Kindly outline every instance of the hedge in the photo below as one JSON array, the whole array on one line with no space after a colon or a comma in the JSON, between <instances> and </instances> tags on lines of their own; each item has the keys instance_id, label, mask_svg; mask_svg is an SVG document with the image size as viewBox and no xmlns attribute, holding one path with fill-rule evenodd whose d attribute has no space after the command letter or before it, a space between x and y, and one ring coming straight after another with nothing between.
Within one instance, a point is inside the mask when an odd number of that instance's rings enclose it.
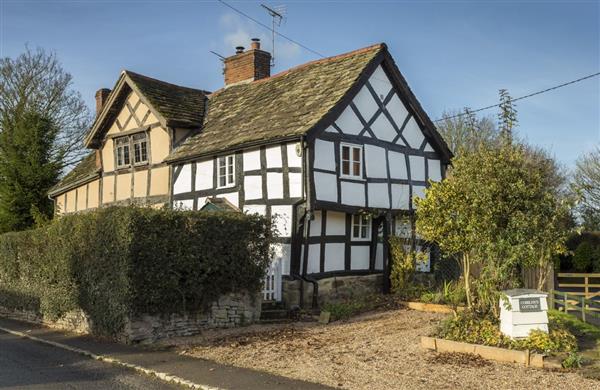
<instances>
[{"instance_id":1,"label":"hedge","mask_svg":"<svg viewBox=\"0 0 600 390\"><path fill-rule=\"evenodd\" d=\"M575 234L567 240L567 244L568 253L560 257L560 271L590 272L600 272L600 232L591 232L583 232L579 234Z\"/></svg>"},{"instance_id":2,"label":"hedge","mask_svg":"<svg viewBox=\"0 0 600 390\"><path fill-rule=\"evenodd\" d=\"M221 295L233 292L259 293L269 260L272 237L271 223L262 216L228 212L199 212L131 207L105 207L91 212L64 216L44 227L34 230L0 235L0 306L11 309L33 311L48 319L55 319L72 310L82 309L92 319L92 333L105 336L116 336L122 331L128 317L144 314L166 314L202 311Z\"/></svg>"}]
</instances>

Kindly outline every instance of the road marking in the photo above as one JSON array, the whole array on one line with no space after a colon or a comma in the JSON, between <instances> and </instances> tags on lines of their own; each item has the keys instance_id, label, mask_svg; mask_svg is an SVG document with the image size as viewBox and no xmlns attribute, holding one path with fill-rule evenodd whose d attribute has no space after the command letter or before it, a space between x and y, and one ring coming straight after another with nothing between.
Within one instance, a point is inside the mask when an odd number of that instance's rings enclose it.
<instances>
[{"instance_id":1,"label":"road marking","mask_svg":"<svg viewBox=\"0 0 600 390\"><path fill-rule=\"evenodd\" d=\"M202 390L225 390L227 389L207 385L199 384L193 382L171 374L157 371L133 364L125 362L109 356L95 354L89 351L74 347L64 344L40 338L21 332L2 327L0 327L0 330L18 337L26 338L38 342L46 344L72 352L86 356L95 360L118 365L151 376L153 376L163 381L180 385L193 389Z\"/></svg>"}]
</instances>

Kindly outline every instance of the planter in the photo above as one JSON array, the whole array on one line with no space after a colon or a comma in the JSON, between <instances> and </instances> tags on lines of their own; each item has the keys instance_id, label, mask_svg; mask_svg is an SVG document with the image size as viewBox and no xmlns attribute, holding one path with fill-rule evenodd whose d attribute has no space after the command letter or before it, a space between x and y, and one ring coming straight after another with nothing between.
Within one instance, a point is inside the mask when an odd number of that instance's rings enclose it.
<instances>
[{"instance_id":1,"label":"planter","mask_svg":"<svg viewBox=\"0 0 600 390\"><path fill-rule=\"evenodd\" d=\"M402 302L405 304L411 309L419 311L427 312L442 313L453 313L456 311L463 311L465 308L461 306L456 307L449 305L428 303L418 302Z\"/></svg>"},{"instance_id":2,"label":"planter","mask_svg":"<svg viewBox=\"0 0 600 390\"><path fill-rule=\"evenodd\" d=\"M500 348L454 341L423 336L421 339L421 346L426 349L433 350L440 352L446 352L467 353L480 356L485 359L502 362L516 363L528 366L540 368L556 368L550 362L545 363L546 356L538 353L532 353L528 350L523 351Z\"/></svg>"}]
</instances>

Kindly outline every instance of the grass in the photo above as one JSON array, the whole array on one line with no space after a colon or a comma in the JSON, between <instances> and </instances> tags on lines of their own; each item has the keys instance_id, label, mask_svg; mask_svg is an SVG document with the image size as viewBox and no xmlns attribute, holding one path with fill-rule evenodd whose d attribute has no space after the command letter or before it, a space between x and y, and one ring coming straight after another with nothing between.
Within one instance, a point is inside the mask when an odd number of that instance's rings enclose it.
<instances>
[{"instance_id":1,"label":"grass","mask_svg":"<svg viewBox=\"0 0 600 390\"><path fill-rule=\"evenodd\" d=\"M556 310L549 310L548 313L550 319L554 319L555 321L563 324L567 328L578 338L585 338L592 339L598 341L600 340L600 328L594 325L584 322L580 320L576 317Z\"/></svg>"}]
</instances>

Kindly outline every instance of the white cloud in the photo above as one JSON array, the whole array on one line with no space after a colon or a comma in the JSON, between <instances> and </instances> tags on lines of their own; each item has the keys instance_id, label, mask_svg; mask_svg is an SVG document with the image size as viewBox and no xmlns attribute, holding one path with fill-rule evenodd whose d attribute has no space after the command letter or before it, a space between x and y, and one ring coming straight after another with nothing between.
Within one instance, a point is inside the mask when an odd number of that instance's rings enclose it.
<instances>
[{"instance_id":1,"label":"white cloud","mask_svg":"<svg viewBox=\"0 0 600 390\"><path fill-rule=\"evenodd\" d=\"M222 55L227 56L231 55L237 46L249 47L252 38L260 38L262 49L272 53L272 38L271 33L249 20L244 19L240 16L231 12L227 12L219 17L219 26L220 30L223 34L223 39L212 46L217 48ZM283 38L276 37L275 50L276 59L284 61L289 61L300 55L300 47L290 42L283 40Z\"/></svg>"}]
</instances>

